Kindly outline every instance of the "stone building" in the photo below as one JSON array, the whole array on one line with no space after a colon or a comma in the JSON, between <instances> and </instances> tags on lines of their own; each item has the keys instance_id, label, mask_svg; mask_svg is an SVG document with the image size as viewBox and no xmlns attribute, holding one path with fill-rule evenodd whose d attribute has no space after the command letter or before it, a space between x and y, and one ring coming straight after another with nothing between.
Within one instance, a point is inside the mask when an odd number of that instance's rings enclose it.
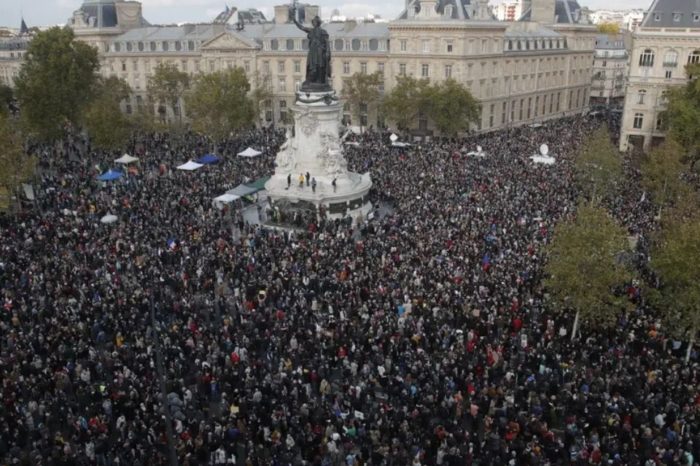
<instances>
[{"instance_id":1,"label":"stone building","mask_svg":"<svg viewBox=\"0 0 700 466\"><path fill-rule=\"evenodd\" d=\"M13 87L29 43L31 36L11 36L0 38L0 84Z\"/></svg>"},{"instance_id":2,"label":"stone building","mask_svg":"<svg viewBox=\"0 0 700 466\"><path fill-rule=\"evenodd\" d=\"M628 49L631 44L630 34L619 34L613 35L601 34L596 37L596 43L594 57L590 105L602 105L614 107L620 107L624 104L625 84L628 71L628 62L629 56Z\"/></svg>"},{"instance_id":3,"label":"stone building","mask_svg":"<svg viewBox=\"0 0 700 466\"><path fill-rule=\"evenodd\" d=\"M661 116L666 104L663 92L670 87L684 85L687 81L685 66L690 63L700 63L700 8L695 0L654 0L642 23L633 35L631 60L625 100L620 142L620 149L624 151L633 148L646 150L664 140L663 122Z\"/></svg>"}]
</instances>

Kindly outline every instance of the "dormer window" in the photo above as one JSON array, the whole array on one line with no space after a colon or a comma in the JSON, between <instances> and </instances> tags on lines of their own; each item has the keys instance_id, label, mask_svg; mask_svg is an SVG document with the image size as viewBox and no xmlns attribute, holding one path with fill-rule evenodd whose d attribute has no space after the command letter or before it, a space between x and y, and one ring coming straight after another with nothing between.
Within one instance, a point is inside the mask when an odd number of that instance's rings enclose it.
<instances>
[{"instance_id":1,"label":"dormer window","mask_svg":"<svg viewBox=\"0 0 700 466\"><path fill-rule=\"evenodd\" d=\"M682 17L682 14L680 13L673 13L673 21L676 22L680 22Z\"/></svg>"},{"instance_id":2,"label":"dormer window","mask_svg":"<svg viewBox=\"0 0 700 466\"><path fill-rule=\"evenodd\" d=\"M451 18L453 14L453 5L450 4L445 6L444 13L446 17Z\"/></svg>"},{"instance_id":3,"label":"dormer window","mask_svg":"<svg viewBox=\"0 0 700 466\"><path fill-rule=\"evenodd\" d=\"M659 15L658 13L654 15L654 21L659 22L661 19L660 13Z\"/></svg>"},{"instance_id":4,"label":"dormer window","mask_svg":"<svg viewBox=\"0 0 700 466\"><path fill-rule=\"evenodd\" d=\"M693 21L696 22L700 22L700 13L694 13L693 16Z\"/></svg>"}]
</instances>

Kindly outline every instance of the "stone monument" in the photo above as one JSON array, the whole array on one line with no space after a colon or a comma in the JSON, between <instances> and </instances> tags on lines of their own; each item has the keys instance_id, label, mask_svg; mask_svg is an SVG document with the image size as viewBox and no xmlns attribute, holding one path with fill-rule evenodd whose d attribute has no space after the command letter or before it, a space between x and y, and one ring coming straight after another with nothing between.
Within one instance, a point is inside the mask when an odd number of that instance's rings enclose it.
<instances>
[{"instance_id":1,"label":"stone monument","mask_svg":"<svg viewBox=\"0 0 700 466\"><path fill-rule=\"evenodd\" d=\"M359 174L348 171L339 134L342 106L330 83L331 73L331 61L328 34L321 26L321 20L316 16L312 21L312 28L305 27L294 18L295 25L308 34L309 44L306 71L306 79L297 93L295 103L292 107L294 118L294 131L287 130L287 138L277 155L275 172L265 186L272 209L292 208L296 205L312 206L319 215L323 210L328 218L342 218L349 216L355 219L368 214L372 207L368 196L372 183L369 173ZM296 12L292 6L294 17Z\"/></svg>"}]
</instances>

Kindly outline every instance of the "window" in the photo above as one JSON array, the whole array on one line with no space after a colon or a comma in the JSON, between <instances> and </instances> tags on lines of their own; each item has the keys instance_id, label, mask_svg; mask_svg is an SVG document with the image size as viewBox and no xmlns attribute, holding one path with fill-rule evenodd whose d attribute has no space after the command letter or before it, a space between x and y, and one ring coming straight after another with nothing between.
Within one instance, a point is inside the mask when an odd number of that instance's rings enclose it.
<instances>
[{"instance_id":1,"label":"window","mask_svg":"<svg viewBox=\"0 0 700 466\"><path fill-rule=\"evenodd\" d=\"M138 62L137 60L133 60L132 63L132 68L134 72L137 72L138 70Z\"/></svg>"},{"instance_id":2,"label":"window","mask_svg":"<svg viewBox=\"0 0 700 466\"><path fill-rule=\"evenodd\" d=\"M659 15L658 13L654 15L654 21L658 22L659 20L660 22L661 18L660 13Z\"/></svg>"},{"instance_id":3,"label":"window","mask_svg":"<svg viewBox=\"0 0 700 466\"><path fill-rule=\"evenodd\" d=\"M682 17L682 14L680 13L673 13L673 21L676 22L680 22Z\"/></svg>"},{"instance_id":4,"label":"window","mask_svg":"<svg viewBox=\"0 0 700 466\"><path fill-rule=\"evenodd\" d=\"M337 51L342 51L344 47L344 43L342 39L336 39L334 42L334 49Z\"/></svg>"},{"instance_id":5,"label":"window","mask_svg":"<svg viewBox=\"0 0 700 466\"><path fill-rule=\"evenodd\" d=\"M150 44L150 51L155 52L157 48L156 42L151 41Z\"/></svg>"},{"instance_id":6,"label":"window","mask_svg":"<svg viewBox=\"0 0 700 466\"><path fill-rule=\"evenodd\" d=\"M513 42L514 41L510 40L508 42L508 50L513 50Z\"/></svg>"},{"instance_id":7,"label":"window","mask_svg":"<svg viewBox=\"0 0 700 466\"><path fill-rule=\"evenodd\" d=\"M244 61L244 69L246 73L250 72L250 62L248 61Z\"/></svg>"},{"instance_id":8,"label":"window","mask_svg":"<svg viewBox=\"0 0 700 466\"><path fill-rule=\"evenodd\" d=\"M502 102L501 120L501 124L504 125L505 123L507 108L507 104L506 102Z\"/></svg>"},{"instance_id":9,"label":"window","mask_svg":"<svg viewBox=\"0 0 700 466\"><path fill-rule=\"evenodd\" d=\"M423 53L431 53L430 40L423 40L422 43L422 49Z\"/></svg>"},{"instance_id":10,"label":"window","mask_svg":"<svg viewBox=\"0 0 700 466\"><path fill-rule=\"evenodd\" d=\"M127 71L127 67L126 62L123 62L121 63L122 67L121 67L123 72L126 72Z\"/></svg>"},{"instance_id":11,"label":"window","mask_svg":"<svg viewBox=\"0 0 700 466\"><path fill-rule=\"evenodd\" d=\"M368 45L369 43L369 50L373 51L377 51L379 47L379 44L377 39L370 39Z\"/></svg>"},{"instance_id":12,"label":"window","mask_svg":"<svg viewBox=\"0 0 700 466\"><path fill-rule=\"evenodd\" d=\"M194 51L195 48L194 41L190 41L192 40L188 41L188 50L190 51Z\"/></svg>"},{"instance_id":13,"label":"window","mask_svg":"<svg viewBox=\"0 0 700 466\"><path fill-rule=\"evenodd\" d=\"M295 48L294 40L292 39L287 39L286 42L286 50L294 50Z\"/></svg>"},{"instance_id":14,"label":"window","mask_svg":"<svg viewBox=\"0 0 700 466\"><path fill-rule=\"evenodd\" d=\"M400 39L400 51L405 52L407 51L407 40L405 39Z\"/></svg>"},{"instance_id":15,"label":"window","mask_svg":"<svg viewBox=\"0 0 700 466\"><path fill-rule=\"evenodd\" d=\"M641 113L635 113L634 118L633 127L636 129L641 129L643 124L643 114Z\"/></svg>"},{"instance_id":16,"label":"window","mask_svg":"<svg viewBox=\"0 0 700 466\"><path fill-rule=\"evenodd\" d=\"M117 41L114 45L114 48L115 52L120 52L121 50L121 44L118 42Z\"/></svg>"},{"instance_id":17,"label":"window","mask_svg":"<svg viewBox=\"0 0 700 466\"><path fill-rule=\"evenodd\" d=\"M167 42L162 42L162 50L164 51L168 51L169 49L169 43Z\"/></svg>"},{"instance_id":18,"label":"window","mask_svg":"<svg viewBox=\"0 0 700 466\"><path fill-rule=\"evenodd\" d=\"M144 50L144 43L142 42L138 42L138 51L141 52Z\"/></svg>"},{"instance_id":19,"label":"window","mask_svg":"<svg viewBox=\"0 0 700 466\"><path fill-rule=\"evenodd\" d=\"M294 72L296 73L300 73L301 71L301 63L299 60L295 60L294 63Z\"/></svg>"},{"instance_id":20,"label":"window","mask_svg":"<svg viewBox=\"0 0 700 466\"><path fill-rule=\"evenodd\" d=\"M181 63L181 68L183 72L187 72L188 70L188 64L186 60L182 60Z\"/></svg>"},{"instance_id":21,"label":"window","mask_svg":"<svg viewBox=\"0 0 700 466\"><path fill-rule=\"evenodd\" d=\"M350 62L343 62L343 73L345 74L349 74L350 72Z\"/></svg>"},{"instance_id":22,"label":"window","mask_svg":"<svg viewBox=\"0 0 700 466\"><path fill-rule=\"evenodd\" d=\"M425 78L429 77L429 65L427 64L422 64L421 67L421 75L424 79Z\"/></svg>"},{"instance_id":23,"label":"window","mask_svg":"<svg viewBox=\"0 0 700 466\"><path fill-rule=\"evenodd\" d=\"M654 63L654 52L650 49L645 49L643 53L641 54L640 55L639 62L639 66L644 67L653 67Z\"/></svg>"},{"instance_id":24,"label":"window","mask_svg":"<svg viewBox=\"0 0 700 466\"><path fill-rule=\"evenodd\" d=\"M700 63L700 50L695 50L689 55L688 60L688 64L696 64Z\"/></svg>"},{"instance_id":25,"label":"window","mask_svg":"<svg viewBox=\"0 0 700 466\"><path fill-rule=\"evenodd\" d=\"M180 41L176 41L175 44L175 50L177 51L181 51L182 47L182 43Z\"/></svg>"},{"instance_id":26,"label":"window","mask_svg":"<svg viewBox=\"0 0 700 466\"><path fill-rule=\"evenodd\" d=\"M447 42L446 47L446 52L448 53L452 53L453 51L453 46L452 42Z\"/></svg>"},{"instance_id":27,"label":"window","mask_svg":"<svg viewBox=\"0 0 700 466\"><path fill-rule=\"evenodd\" d=\"M524 99L521 99L519 103L519 114L518 119L521 120L523 119L524 101Z\"/></svg>"},{"instance_id":28,"label":"window","mask_svg":"<svg viewBox=\"0 0 700 466\"><path fill-rule=\"evenodd\" d=\"M531 117L531 112L532 98L530 97L528 98L527 115L527 119L530 119Z\"/></svg>"},{"instance_id":29,"label":"window","mask_svg":"<svg viewBox=\"0 0 700 466\"><path fill-rule=\"evenodd\" d=\"M281 77L278 78L278 90L281 92L286 92L286 77L279 76Z\"/></svg>"},{"instance_id":30,"label":"window","mask_svg":"<svg viewBox=\"0 0 700 466\"><path fill-rule=\"evenodd\" d=\"M693 21L696 22L700 22L700 13L694 13L693 16Z\"/></svg>"},{"instance_id":31,"label":"window","mask_svg":"<svg viewBox=\"0 0 700 466\"><path fill-rule=\"evenodd\" d=\"M607 60L603 60L602 65L602 67L606 67L607 65Z\"/></svg>"},{"instance_id":32,"label":"window","mask_svg":"<svg viewBox=\"0 0 700 466\"><path fill-rule=\"evenodd\" d=\"M359 51L361 47L361 40L356 38L351 41L352 50L355 51Z\"/></svg>"},{"instance_id":33,"label":"window","mask_svg":"<svg viewBox=\"0 0 700 466\"><path fill-rule=\"evenodd\" d=\"M303 52L304 51L308 51L308 39L302 39L301 44Z\"/></svg>"},{"instance_id":34,"label":"window","mask_svg":"<svg viewBox=\"0 0 700 466\"><path fill-rule=\"evenodd\" d=\"M285 71L285 62L283 61L278 61L278 73L284 73Z\"/></svg>"},{"instance_id":35,"label":"window","mask_svg":"<svg viewBox=\"0 0 700 466\"><path fill-rule=\"evenodd\" d=\"M279 43L277 39L272 39L270 43L270 48L275 51L279 49Z\"/></svg>"},{"instance_id":36,"label":"window","mask_svg":"<svg viewBox=\"0 0 700 466\"><path fill-rule=\"evenodd\" d=\"M399 65L399 75L402 76L406 76L406 64L402 63L400 64Z\"/></svg>"},{"instance_id":37,"label":"window","mask_svg":"<svg viewBox=\"0 0 700 466\"><path fill-rule=\"evenodd\" d=\"M637 104L643 105L644 103L645 98L647 90L639 90L637 94Z\"/></svg>"},{"instance_id":38,"label":"window","mask_svg":"<svg viewBox=\"0 0 700 466\"><path fill-rule=\"evenodd\" d=\"M664 123L663 118L660 114L657 118L656 123L656 130L663 130L664 128Z\"/></svg>"},{"instance_id":39,"label":"window","mask_svg":"<svg viewBox=\"0 0 700 466\"><path fill-rule=\"evenodd\" d=\"M664 56L663 66L668 67L676 67L678 62L678 52L671 50L672 51L667 51Z\"/></svg>"},{"instance_id":40,"label":"window","mask_svg":"<svg viewBox=\"0 0 700 466\"><path fill-rule=\"evenodd\" d=\"M264 61L263 64L263 71L265 74L269 74L270 72L270 65L269 61Z\"/></svg>"},{"instance_id":41,"label":"window","mask_svg":"<svg viewBox=\"0 0 700 466\"><path fill-rule=\"evenodd\" d=\"M452 76L452 65L445 65L445 77L446 79L450 79Z\"/></svg>"},{"instance_id":42,"label":"window","mask_svg":"<svg viewBox=\"0 0 700 466\"><path fill-rule=\"evenodd\" d=\"M361 62L360 65L361 69L361 73L363 74L367 74L367 62Z\"/></svg>"},{"instance_id":43,"label":"window","mask_svg":"<svg viewBox=\"0 0 700 466\"><path fill-rule=\"evenodd\" d=\"M377 65L378 72L382 74L383 76L384 72L384 68L385 66L383 62L379 62Z\"/></svg>"}]
</instances>

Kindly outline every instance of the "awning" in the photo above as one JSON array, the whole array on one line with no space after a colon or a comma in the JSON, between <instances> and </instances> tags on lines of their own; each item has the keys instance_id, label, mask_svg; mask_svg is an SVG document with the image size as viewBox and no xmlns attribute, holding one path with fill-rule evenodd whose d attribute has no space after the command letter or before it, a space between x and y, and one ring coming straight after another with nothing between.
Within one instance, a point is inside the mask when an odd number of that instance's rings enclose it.
<instances>
[{"instance_id":1,"label":"awning","mask_svg":"<svg viewBox=\"0 0 700 466\"><path fill-rule=\"evenodd\" d=\"M123 175L122 171L112 170L111 169L96 178L101 181L109 181L116 180L122 177Z\"/></svg>"},{"instance_id":2,"label":"awning","mask_svg":"<svg viewBox=\"0 0 700 466\"><path fill-rule=\"evenodd\" d=\"M107 214L101 218L100 222L104 224L110 224L116 222L118 219L118 217L112 214Z\"/></svg>"},{"instance_id":3,"label":"awning","mask_svg":"<svg viewBox=\"0 0 700 466\"><path fill-rule=\"evenodd\" d=\"M124 154L124 155L114 160L115 163L122 164L127 164L138 161L139 159L128 154Z\"/></svg>"},{"instance_id":4,"label":"awning","mask_svg":"<svg viewBox=\"0 0 700 466\"><path fill-rule=\"evenodd\" d=\"M402 148L409 147L411 144L403 142L397 141L396 142L392 142L392 147L397 147Z\"/></svg>"},{"instance_id":5,"label":"awning","mask_svg":"<svg viewBox=\"0 0 700 466\"><path fill-rule=\"evenodd\" d=\"M224 203L229 203L239 199L239 196L232 194L227 194L229 193L221 195L215 198L214 199L215 202Z\"/></svg>"},{"instance_id":6,"label":"awning","mask_svg":"<svg viewBox=\"0 0 700 466\"><path fill-rule=\"evenodd\" d=\"M534 155L529 158L533 161L533 162L538 164L553 165L555 161L554 157L539 155Z\"/></svg>"},{"instance_id":7,"label":"awning","mask_svg":"<svg viewBox=\"0 0 700 466\"><path fill-rule=\"evenodd\" d=\"M254 188L258 191L265 189L265 183L270 179L270 175L266 177L262 177L250 183L245 184L245 186L249 187Z\"/></svg>"},{"instance_id":8,"label":"awning","mask_svg":"<svg viewBox=\"0 0 700 466\"><path fill-rule=\"evenodd\" d=\"M213 154L206 154L198 159L196 162L197 163L205 165L218 163L220 160L218 157Z\"/></svg>"},{"instance_id":9,"label":"awning","mask_svg":"<svg viewBox=\"0 0 700 466\"><path fill-rule=\"evenodd\" d=\"M182 165L176 167L177 169L182 170L191 171L196 170L202 167L203 165L190 160L186 163Z\"/></svg>"},{"instance_id":10,"label":"awning","mask_svg":"<svg viewBox=\"0 0 700 466\"><path fill-rule=\"evenodd\" d=\"M226 192L226 194L237 195L235 196L242 197L256 192L260 190L259 189L242 184Z\"/></svg>"},{"instance_id":11,"label":"awning","mask_svg":"<svg viewBox=\"0 0 700 466\"><path fill-rule=\"evenodd\" d=\"M256 150L250 147L248 147L248 148L241 152L237 154L238 156L245 157L254 157L258 156L262 154L262 152Z\"/></svg>"}]
</instances>

